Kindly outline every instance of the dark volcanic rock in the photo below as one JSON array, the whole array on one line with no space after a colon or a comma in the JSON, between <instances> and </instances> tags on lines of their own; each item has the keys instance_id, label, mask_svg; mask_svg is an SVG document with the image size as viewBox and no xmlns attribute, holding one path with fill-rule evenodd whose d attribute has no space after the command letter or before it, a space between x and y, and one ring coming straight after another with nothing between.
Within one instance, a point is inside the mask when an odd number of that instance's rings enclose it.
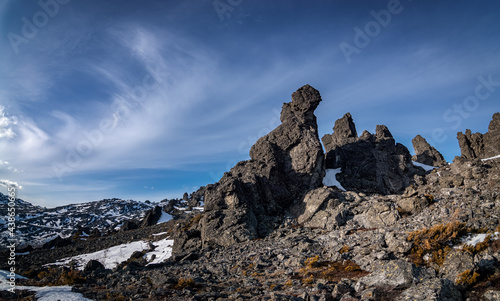
<instances>
[{"instance_id":1,"label":"dark volcanic rock","mask_svg":"<svg viewBox=\"0 0 500 301\"><path fill-rule=\"evenodd\" d=\"M403 293L398 300L428 300L451 301L462 300L462 295L453 284L453 283L448 280L444 279L430 279L418 284L403 292Z\"/></svg>"},{"instance_id":2,"label":"dark volcanic rock","mask_svg":"<svg viewBox=\"0 0 500 301\"><path fill-rule=\"evenodd\" d=\"M320 186L324 173L324 155L318 135L316 119L314 111L321 101L321 97L318 91L307 84L292 94L292 102L284 104L281 113L281 125L267 135L259 139L250 150L250 160L239 163L226 173L216 185L207 185L205 197L205 212L202 222L201 238L204 244L213 243L220 245L230 245L234 243L264 236L273 228L277 220L296 200L300 200L306 192Z\"/></svg>"},{"instance_id":3,"label":"dark volcanic rock","mask_svg":"<svg viewBox=\"0 0 500 301\"><path fill-rule=\"evenodd\" d=\"M489 158L500 154L500 113L495 113L488 127L488 132L484 134L478 133L472 134L471 130L467 129L465 133L459 132L457 133L457 137L461 151L461 157L468 159L472 159L481 158L479 159Z\"/></svg>"},{"instance_id":4,"label":"dark volcanic rock","mask_svg":"<svg viewBox=\"0 0 500 301\"><path fill-rule=\"evenodd\" d=\"M128 221L125 221L120 229L120 231L127 231L139 228L136 222L131 220L126 220Z\"/></svg>"},{"instance_id":5,"label":"dark volcanic rock","mask_svg":"<svg viewBox=\"0 0 500 301\"><path fill-rule=\"evenodd\" d=\"M413 147L415 151L415 155L412 158L412 160L420 163L428 165L437 167L444 166L447 164L442 154L433 147L421 136L417 135L412 141Z\"/></svg>"},{"instance_id":6,"label":"dark volcanic rock","mask_svg":"<svg viewBox=\"0 0 500 301\"><path fill-rule=\"evenodd\" d=\"M84 272L89 272L98 270L102 270L105 269L104 265L98 261L96 260L90 260L86 265L84 269Z\"/></svg>"},{"instance_id":7,"label":"dark volcanic rock","mask_svg":"<svg viewBox=\"0 0 500 301\"><path fill-rule=\"evenodd\" d=\"M160 206L156 206L152 209L147 211L145 216L141 224L141 227L145 227L155 225L158 221L160 218L162 214L162 210Z\"/></svg>"},{"instance_id":8,"label":"dark volcanic rock","mask_svg":"<svg viewBox=\"0 0 500 301\"><path fill-rule=\"evenodd\" d=\"M333 130L334 131L332 135L325 135L321 138L327 152L334 149L338 146L343 145L349 143L357 142L356 141L358 137L354 122L350 113L347 113L341 118L336 121Z\"/></svg>"},{"instance_id":9,"label":"dark volcanic rock","mask_svg":"<svg viewBox=\"0 0 500 301\"><path fill-rule=\"evenodd\" d=\"M100 233L99 229L95 228L93 229L92 229L89 236L92 238L100 237L101 235L101 231Z\"/></svg>"},{"instance_id":10,"label":"dark volcanic rock","mask_svg":"<svg viewBox=\"0 0 500 301\"><path fill-rule=\"evenodd\" d=\"M413 264L404 260L395 260L391 261L385 261L379 264L373 273L367 276L360 278L358 282L358 286L368 286L366 287L374 286L378 287L407 288L423 279L430 279L431 275L428 271L418 268Z\"/></svg>"},{"instance_id":11,"label":"dark volcanic rock","mask_svg":"<svg viewBox=\"0 0 500 301\"><path fill-rule=\"evenodd\" d=\"M71 244L71 239L66 239L62 238L58 235L53 239L43 244L42 248L45 249L50 249L54 247L62 247L67 246Z\"/></svg>"},{"instance_id":12,"label":"dark volcanic rock","mask_svg":"<svg viewBox=\"0 0 500 301\"><path fill-rule=\"evenodd\" d=\"M351 116L348 112L345 116L335 122L334 133L325 135L322 139L326 152L326 168L341 168L342 172L336 177L345 189L363 192L387 194L402 192L411 182L414 175L421 174L422 170L416 168L412 165L410 153L406 147L396 142L385 125L377 125L375 136L366 131L359 137L358 136Z\"/></svg>"}]
</instances>

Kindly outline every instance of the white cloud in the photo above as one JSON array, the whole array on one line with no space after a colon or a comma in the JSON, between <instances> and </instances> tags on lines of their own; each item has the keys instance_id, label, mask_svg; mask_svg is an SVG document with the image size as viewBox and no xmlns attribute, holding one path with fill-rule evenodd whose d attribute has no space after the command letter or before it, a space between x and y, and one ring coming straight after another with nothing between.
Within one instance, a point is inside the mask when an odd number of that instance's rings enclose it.
<instances>
[{"instance_id":1,"label":"white cloud","mask_svg":"<svg viewBox=\"0 0 500 301\"><path fill-rule=\"evenodd\" d=\"M0 179L0 185L4 186L5 187L15 187L17 189L22 189L23 187L21 186L16 182L4 179Z\"/></svg>"},{"instance_id":2,"label":"white cloud","mask_svg":"<svg viewBox=\"0 0 500 301\"><path fill-rule=\"evenodd\" d=\"M5 107L4 107L0 105L0 139L6 138L9 139L14 138L16 135L12 129L12 126L17 124L17 118L8 116L7 115L5 111Z\"/></svg>"},{"instance_id":3,"label":"white cloud","mask_svg":"<svg viewBox=\"0 0 500 301\"><path fill-rule=\"evenodd\" d=\"M20 138L18 146L19 147L18 151L20 152L23 159L36 158L44 158L48 147L47 144L49 140L49 136L44 130L40 129L32 119L23 119L19 125L19 134Z\"/></svg>"},{"instance_id":4,"label":"white cloud","mask_svg":"<svg viewBox=\"0 0 500 301\"><path fill-rule=\"evenodd\" d=\"M57 141L64 142L73 139L78 132L81 127L78 123L76 119L72 116L66 113L59 111L53 111L51 115L63 123L58 127L58 131L53 136ZM41 137L47 138L47 135L42 134Z\"/></svg>"}]
</instances>

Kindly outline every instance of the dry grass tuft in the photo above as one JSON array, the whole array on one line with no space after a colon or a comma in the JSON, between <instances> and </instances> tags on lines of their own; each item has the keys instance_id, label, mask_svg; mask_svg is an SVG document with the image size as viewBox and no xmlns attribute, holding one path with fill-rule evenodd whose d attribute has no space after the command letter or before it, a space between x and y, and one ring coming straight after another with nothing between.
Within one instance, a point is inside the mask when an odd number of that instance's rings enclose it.
<instances>
[{"instance_id":1,"label":"dry grass tuft","mask_svg":"<svg viewBox=\"0 0 500 301\"><path fill-rule=\"evenodd\" d=\"M313 268L318 266L319 258L319 257L317 254L316 256L308 258L305 260L304 265L309 268Z\"/></svg>"},{"instance_id":2,"label":"dry grass tuft","mask_svg":"<svg viewBox=\"0 0 500 301\"><path fill-rule=\"evenodd\" d=\"M198 224L203 216L202 214L198 214L194 216L193 216L189 222L185 224L184 228L182 229L185 231L190 230L194 225Z\"/></svg>"},{"instance_id":3,"label":"dry grass tuft","mask_svg":"<svg viewBox=\"0 0 500 301\"><path fill-rule=\"evenodd\" d=\"M196 285L193 279L191 278L180 278L174 288L178 290L182 290L182 289L195 287Z\"/></svg>"},{"instance_id":4,"label":"dry grass tuft","mask_svg":"<svg viewBox=\"0 0 500 301\"><path fill-rule=\"evenodd\" d=\"M451 250L450 246L459 242L460 238L466 235L470 231L464 223L456 222L445 224L440 224L430 228L425 228L421 230L414 231L408 234L407 240L413 243L412 249L410 251L410 257L416 265L421 265L425 264L423 257L427 254L431 255L430 261L440 265L442 265L446 256Z\"/></svg>"},{"instance_id":5,"label":"dry grass tuft","mask_svg":"<svg viewBox=\"0 0 500 301\"><path fill-rule=\"evenodd\" d=\"M348 252L352 250L351 249L349 246L345 245L339 250L340 255L341 254L343 254Z\"/></svg>"},{"instance_id":6,"label":"dry grass tuft","mask_svg":"<svg viewBox=\"0 0 500 301\"><path fill-rule=\"evenodd\" d=\"M463 273L459 274L458 279L457 277L456 284L459 285L472 285L476 283L480 275L476 272L471 271L473 270L467 269L469 270L465 270Z\"/></svg>"},{"instance_id":7,"label":"dry grass tuft","mask_svg":"<svg viewBox=\"0 0 500 301\"><path fill-rule=\"evenodd\" d=\"M293 278L301 280L305 284L309 284L313 283L315 279L325 279L329 281L339 281L344 278L355 279L369 274L368 272L364 271L355 263L348 260L341 262L320 261L318 255L305 260L304 265Z\"/></svg>"},{"instance_id":8,"label":"dry grass tuft","mask_svg":"<svg viewBox=\"0 0 500 301\"><path fill-rule=\"evenodd\" d=\"M37 278L44 284L42 285L55 286L72 285L84 283L86 282L86 278L83 276L82 272L78 270L74 270L66 268L54 268L52 267L38 273Z\"/></svg>"},{"instance_id":9,"label":"dry grass tuft","mask_svg":"<svg viewBox=\"0 0 500 301\"><path fill-rule=\"evenodd\" d=\"M106 298L105 300L122 301L127 300L127 298L120 292L107 292L106 294Z\"/></svg>"},{"instance_id":10,"label":"dry grass tuft","mask_svg":"<svg viewBox=\"0 0 500 301\"><path fill-rule=\"evenodd\" d=\"M429 204L433 204L435 201L435 199L433 195L429 194L424 194L424 196L427 200L428 202L429 200Z\"/></svg>"}]
</instances>

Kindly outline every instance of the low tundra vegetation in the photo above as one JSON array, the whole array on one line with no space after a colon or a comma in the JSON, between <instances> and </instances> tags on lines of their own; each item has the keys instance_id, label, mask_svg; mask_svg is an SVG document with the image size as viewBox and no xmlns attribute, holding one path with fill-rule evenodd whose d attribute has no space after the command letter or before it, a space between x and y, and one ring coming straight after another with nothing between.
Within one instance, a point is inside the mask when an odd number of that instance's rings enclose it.
<instances>
[{"instance_id":1,"label":"low tundra vegetation","mask_svg":"<svg viewBox=\"0 0 500 301\"><path fill-rule=\"evenodd\" d=\"M460 244L462 239L463 238L472 233L484 233L485 229L478 229L467 228L465 223L457 222L453 222L446 224L440 224L429 228L425 228L408 233L407 240L413 244L412 248L410 251L410 257L414 264L418 266L427 264L424 257L427 257L429 262L436 263L439 267L443 264L447 254L451 251L452 247ZM485 241L474 246L466 245L462 247L462 250L476 254L487 248L490 243L491 236L489 236L484 240Z\"/></svg>"},{"instance_id":2,"label":"low tundra vegetation","mask_svg":"<svg viewBox=\"0 0 500 301\"><path fill-rule=\"evenodd\" d=\"M425 264L424 255L430 255L430 261L435 263L441 266L443 263L446 256L451 250L451 246L459 242L460 238L469 232L464 223L454 222L445 225L440 224L430 228L424 228L420 230L414 231L408 234L407 240L413 243L412 249L410 251L411 255L410 256L411 260L418 266Z\"/></svg>"},{"instance_id":3,"label":"low tundra vegetation","mask_svg":"<svg viewBox=\"0 0 500 301\"><path fill-rule=\"evenodd\" d=\"M303 266L294 277L294 279L299 279L305 284L312 284L317 279L323 279L334 282L339 281L344 278L355 279L368 275L369 273L363 270L355 263L353 261L347 260L341 262L321 261L318 255L305 259Z\"/></svg>"},{"instance_id":4,"label":"low tundra vegetation","mask_svg":"<svg viewBox=\"0 0 500 301\"><path fill-rule=\"evenodd\" d=\"M46 270L42 271L37 275L37 279L39 279L39 284L43 286L47 285L50 286L55 286L72 285L85 283L86 279L81 271L75 269L71 269L64 267L51 267Z\"/></svg>"}]
</instances>

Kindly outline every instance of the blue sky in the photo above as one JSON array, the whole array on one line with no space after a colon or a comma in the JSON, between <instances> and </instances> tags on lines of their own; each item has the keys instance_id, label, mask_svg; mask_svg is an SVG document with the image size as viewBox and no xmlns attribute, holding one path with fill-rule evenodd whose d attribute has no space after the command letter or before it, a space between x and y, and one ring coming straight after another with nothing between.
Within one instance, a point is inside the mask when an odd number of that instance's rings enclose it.
<instances>
[{"instance_id":1,"label":"blue sky","mask_svg":"<svg viewBox=\"0 0 500 301\"><path fill-rule=\"evenodd\" d=\"M320 90L323 100L316 112L321 136L332 131L335 120L351 111L359 133L366 129L373 133L377 124L386 124L398 142L405 144L412 153L411 139L420 133L450 161L460 153L456 137L456 131L485 132L494 112L499 111L500 87L500 1L438 1L254 1L242 0L156 1L0 0L0 184L0 192L7 193L5 185L18 183L17 196L39 205L50 206L115 197L129 199L157 201L182 195L217 180L238 161L246 160L252 143L278 125L282 103L290 101L290 94L306 83Z\"/></svg>"}]
</instances>

